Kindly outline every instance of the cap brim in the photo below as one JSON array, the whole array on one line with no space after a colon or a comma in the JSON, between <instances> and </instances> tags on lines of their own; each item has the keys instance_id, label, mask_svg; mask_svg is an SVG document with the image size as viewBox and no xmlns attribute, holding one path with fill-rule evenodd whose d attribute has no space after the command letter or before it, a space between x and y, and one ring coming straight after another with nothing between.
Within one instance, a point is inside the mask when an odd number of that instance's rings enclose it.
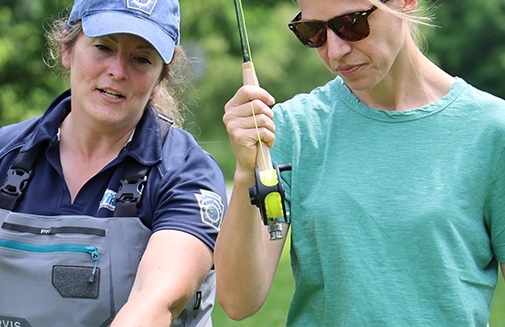
<instances>
[{"instance_id":1,"label":"cap brim","mask_svg":"<svg viewBox=\"0 0 505 327\"><path fill-rule=\"evenodd\" d=\"M138 36L144 39L156 49L165 63L169 63L172 59L176 42L172 37L167 34L158 26L149 21L127 14L119 12L105 12L82 17L82 23L84 34L89 37L100 37L113 34L130 34Z\"/></svg>"}]
</instances>

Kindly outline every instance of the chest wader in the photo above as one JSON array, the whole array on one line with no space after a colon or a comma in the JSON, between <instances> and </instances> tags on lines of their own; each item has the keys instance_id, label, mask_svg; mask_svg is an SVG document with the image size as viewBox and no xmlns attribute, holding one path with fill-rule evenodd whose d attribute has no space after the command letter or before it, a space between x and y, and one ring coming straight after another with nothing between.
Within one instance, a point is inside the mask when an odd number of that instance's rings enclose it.
<instances>
[{"instance_id":1,"label":"chest wader","mask_svg":"<svg viewBox=\"0 0 505 327\"><path fill-rule=\"evenodd\" d=\"M133 284L140 260L152 233L136 216L148 174L149 168L129 159L121 185L116 195L116 206L113 219L74 215L51 217L12 212L21 196L32 175L32 167L45 145L43 145L19 154L8 173L6 181L0 192L0 326L13 327L108 327L119 310L126 302ZM212 327L211 315L215 296L215 271L211 271L202 285L172 326L191 326ZM163 140L171 124L162 122Z\"/></svg>"}]
</instances>

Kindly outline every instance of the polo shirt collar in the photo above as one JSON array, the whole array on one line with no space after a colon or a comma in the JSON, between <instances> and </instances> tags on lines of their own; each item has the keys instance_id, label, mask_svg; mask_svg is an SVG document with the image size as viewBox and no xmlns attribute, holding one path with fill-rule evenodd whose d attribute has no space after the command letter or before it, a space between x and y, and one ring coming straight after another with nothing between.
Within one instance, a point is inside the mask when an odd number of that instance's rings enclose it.
<instances>
[{"instance_id":1,"label":"polo shirt collar","mask_svg":"<svg viewBox=\"0 0 505 327\"><path fill-rule=\"evenodd\" d=\"M160 120L157 110L150 105L145 109L144 113L136 127L132 140L126 144L124 149L119 156L129 156L147 166L151 166L162 160L162 150L160 124ZM54 99L40 119L35 129L23 147L22 151L26 151L34 147L37 143L46 141L49 142L56 142L58 130L62 122L71 110L70 99L71 101L71 91L67 90Z\"/></svg>"}]
</instances>

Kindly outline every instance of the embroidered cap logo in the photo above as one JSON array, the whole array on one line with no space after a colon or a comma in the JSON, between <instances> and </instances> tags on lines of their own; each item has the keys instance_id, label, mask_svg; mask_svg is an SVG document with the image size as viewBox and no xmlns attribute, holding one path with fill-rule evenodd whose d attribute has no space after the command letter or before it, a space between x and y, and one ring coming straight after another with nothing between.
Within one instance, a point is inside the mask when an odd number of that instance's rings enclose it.
<instances>
[{"instance_id":1,"label":"embroidered cap logo","mask_svg":"<svg viewBox=\"0 0 505 327\"><path fill-rule=\"evenodd\" d=\"M159 0L127 0L127 7L130 9L137 10L145 13L149 15L151 15L152 12L154 8L158 1Z\"/></svg>"}]
</instances>

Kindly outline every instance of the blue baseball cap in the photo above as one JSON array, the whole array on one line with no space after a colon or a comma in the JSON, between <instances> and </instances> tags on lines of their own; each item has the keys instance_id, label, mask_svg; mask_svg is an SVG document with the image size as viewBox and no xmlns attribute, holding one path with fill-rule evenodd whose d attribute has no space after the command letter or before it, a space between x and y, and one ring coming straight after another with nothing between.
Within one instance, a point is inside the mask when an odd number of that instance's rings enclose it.
<instances>
[{"instance_id":1,"label":"blue baseball cap","mask_svg":"<svg viewBox=\"0 0 505 327\"><path fill-rule=\"evenodd\" d=\"M180 35L179 31L180 23L180 12L178 0L75 0L68 21L71 22L78 20L82 20L82 26L85 35L89 37L100 37L113 34L120 34L124 33L138 36L144 39L154 47L160 55L165 63L169 63L172 59L175 45L179 43Z\"/></svg>"}]
</instances>

